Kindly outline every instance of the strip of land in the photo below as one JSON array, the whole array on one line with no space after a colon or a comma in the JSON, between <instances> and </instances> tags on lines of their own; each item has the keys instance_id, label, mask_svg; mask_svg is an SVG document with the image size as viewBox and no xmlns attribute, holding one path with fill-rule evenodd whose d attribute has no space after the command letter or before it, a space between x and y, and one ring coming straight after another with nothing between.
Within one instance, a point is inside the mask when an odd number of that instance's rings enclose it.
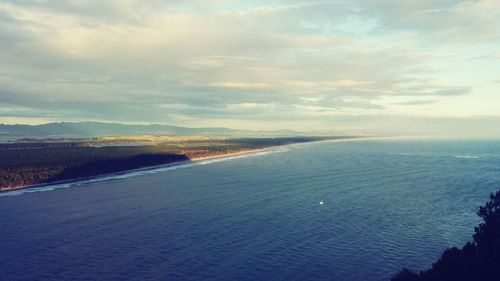
<instances>
[{"instance_id":1,"label":"strip of land","mask_svg":"<svg viewBox=\"0 0 500 281\"><path fill-rule=\"evenodd\" d=\"M266 138L235 138L184 136L180 137L170 136L121 136L119 137L105 137L82 139L25 139L14 142L0 143L0 191L5 191L60 181L79 179L179 162L253 151L270 147L298 143L318 141L347 139L356 138L351 136L319 137L288 137Z\"/></svg>"}]
</instances>

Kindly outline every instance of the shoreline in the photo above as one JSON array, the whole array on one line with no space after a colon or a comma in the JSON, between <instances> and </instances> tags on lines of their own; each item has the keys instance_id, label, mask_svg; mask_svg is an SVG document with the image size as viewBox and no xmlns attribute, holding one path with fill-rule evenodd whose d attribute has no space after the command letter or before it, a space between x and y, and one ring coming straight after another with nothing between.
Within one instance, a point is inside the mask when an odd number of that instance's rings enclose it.
<instances>
[{"instance_id":1,"label":"shoreline","mask_svg":"<svg viewBox=\"0 0 500 281\"><path fill-rule=\"evenodd\" d=\"M0 188L0 194L27 189L47 187L50 186L64 184L69 184L88 181L96 179L127 174L137 172L145 171L178 166L183 164L194 163L214 159L229 157L254 153L262 152L280 146L270 146L270 147L239 151L235 152L224 153L215 155L203 157L195 157L188 160L175 161L168 163L158 165L148 166L140 168L121 171L110 173L104 173L99 175L84 177L74 178L70 179L36 184L19 186L6 188Z\"/></svg>"},{"instance_id":2,"label":"shoreline","mask_svg":"<svg viewBox=\"0 0 500 281\"><path fill-rule=\"evenodd\" d=\"M100 174L96 175L73 178L63 180L40 183L4 188L0 188L0 195L10 192L28 189L40 188L65 184L74 184L74 183L90 181L113 176L124 175L131 173L145 171L178 166L184 164L200 162L207 160L223 158L268 151L278 147L301 145L323 142L341 142L362 140L379 139L376 137L350 137L348 138L334 139L316 140L312 141L283 144L273 145L261 148L249 149L245 149L238 151L218 154L202 157L194 157L187 160L174 161L167 163L156 165L140 167L140 168L126 170Z\"/></svg>"}]
</instances>

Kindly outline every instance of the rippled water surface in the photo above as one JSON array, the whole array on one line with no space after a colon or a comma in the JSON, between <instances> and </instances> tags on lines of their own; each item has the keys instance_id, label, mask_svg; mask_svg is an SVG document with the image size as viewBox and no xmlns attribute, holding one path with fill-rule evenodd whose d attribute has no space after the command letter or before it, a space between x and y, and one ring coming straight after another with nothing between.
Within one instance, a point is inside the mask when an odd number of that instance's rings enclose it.
<instances>
[{"instance_id":1,"label":"rippled water surface","mask_svg":"<svg viewBox=\"0 0 500 281\"><path fill-rule=\"evenodd\" d=\"M392 274L402 267L422 268L430 265L446 247L462 244L471 238L473 228L479 221L475 213L476 208L486 201L490 192L500 187L500 142L490 141L355 141L351 142L326 142L277 148L269 152L230 159L221 159L137 172L89 181L0 194L0 280L329 280L344 281L388 280Z\"/></svg>"}]
</instances>

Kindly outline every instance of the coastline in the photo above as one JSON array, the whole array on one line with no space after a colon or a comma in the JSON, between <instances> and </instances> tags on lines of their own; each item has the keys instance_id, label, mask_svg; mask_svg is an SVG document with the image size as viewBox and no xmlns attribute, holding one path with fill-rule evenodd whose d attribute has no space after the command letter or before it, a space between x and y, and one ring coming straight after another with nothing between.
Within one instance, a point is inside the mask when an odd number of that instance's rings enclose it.
<instances>
[{"instance_id":1,"label":"coastline","mask_svg":"<svg viewBox=\"0 0 500 281\"><path fill-rule=\"evenodd\" d=\"M65 184L71 184L102 179L109 177L124 175L138 172L158 169L178 166L189 163L195 163L208 160L232 157L242 155L268 151L274 148L286 146L302 145L320 142L339 142L363 140L375 139L378 137L345 137L347 138L331 139L321 139L304 142L300 142L271 145L252 149L250 148L246 148L236 151L220 151L220 154L216 154L200 157L188 157L188 160L181 160L155 165L147 165L143 167L123 170L112 172L106 172L99 174L65 179L18 186L0 188L0 194L27 189L40 188Z\"/></svg>"},{"instance_id":2,"label":"coastline","mask_svg":"<svg viewBox=\"0 0 500 281\"><path fill-rule=\"evenodd\" d=\"M234 152L225 153L214 155L202 157L194 157L187 161L185 162L193 162L207 160L221 158L232 156L241 155L252 153L260 152L264 151L269 150L274 147L279 147L277 146L272 146L270 147L253 149Z\"/></svg>"},{"instance_id":3,"label":"coastline","mask_svg":"<svg viewBox=\"0 0 500 281\"><path fill-rule=\"evenodd\" d=\"M195 163L208 160L217 159L236 156L261 152L269 150L278 146L270 146L272 147L260 148L256 149L225 153L202 157L195 157L188 160L176 161L159 165L147 166L139 168L120 171L109 173L105 173L93 176L73 178L64 180L56 181L34 184L11 187L5 188L0 188L0 194L27 189L38 188L46 187L55 185L76 183L88 181L96 179L129 174L131 173L145 171L178 166L184 164L191 163Z\"/></svg>"}]
</instances>

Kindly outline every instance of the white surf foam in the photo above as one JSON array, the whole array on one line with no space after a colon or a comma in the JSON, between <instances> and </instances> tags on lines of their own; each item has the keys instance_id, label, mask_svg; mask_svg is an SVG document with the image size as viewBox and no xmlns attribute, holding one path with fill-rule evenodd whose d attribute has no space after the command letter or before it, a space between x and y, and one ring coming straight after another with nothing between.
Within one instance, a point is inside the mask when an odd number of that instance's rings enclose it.
<instances>
[{"instance_id":1,"label":"white surf foam","mask_svg":"<svg viewBox=\"0 0 500 281\"><path fill-rule=\"evenodd\" d=\"M479 159L483 158L481 156L469 155L458 155L454 156L455 158L466 159Z\"/></svg>"}]
</instances>

